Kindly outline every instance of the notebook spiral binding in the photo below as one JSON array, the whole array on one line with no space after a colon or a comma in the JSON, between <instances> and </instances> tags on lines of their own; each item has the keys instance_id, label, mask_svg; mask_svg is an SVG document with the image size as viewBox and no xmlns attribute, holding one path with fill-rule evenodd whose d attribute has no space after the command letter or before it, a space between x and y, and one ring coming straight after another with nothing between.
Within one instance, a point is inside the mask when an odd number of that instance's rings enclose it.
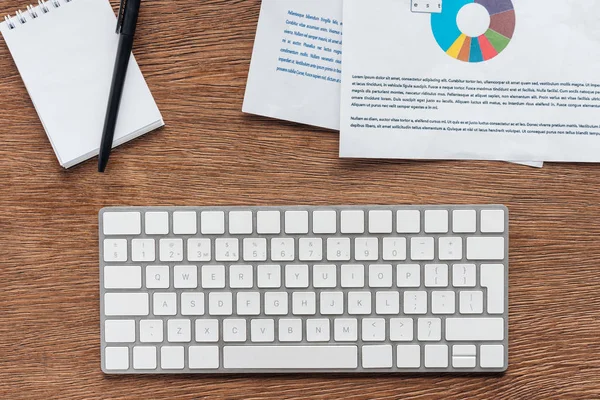
<instances>
[{"instance_id":1,"label":"notebook spiral binding","mask_svg":"<svg viewBox=\"0 0 600 400\"><path fill-rule=\"evenodd\" d=\"M42 0L38 0L38 6L28 5L25 12L19 10L15 12L15 16L6 15L4 19L7 25L10 30L14 29L18 26L17 24L23 25L30 21L39 17L40 13L45 14L49 12L53 8L58 8L62 5L61 0L48 0L49 1ZM64 3L69 3L73 0L62 0Z\"/></svg>"}]
</instances>

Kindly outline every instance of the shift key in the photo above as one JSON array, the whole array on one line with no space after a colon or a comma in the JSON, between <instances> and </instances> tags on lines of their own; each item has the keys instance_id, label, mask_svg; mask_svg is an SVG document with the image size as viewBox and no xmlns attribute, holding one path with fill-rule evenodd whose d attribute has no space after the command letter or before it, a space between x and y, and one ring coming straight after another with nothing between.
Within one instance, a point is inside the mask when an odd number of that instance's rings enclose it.
<instances>
[{"instance_id":1,"label":"shift key","mask_svg":"<svg viewBox=\"0 0 600 400\"><path fill-rule=\"evenodd\" d=\"M504 318L446 318L446 341L502 341L504 338Z\"/></svg>"}]
</instances>

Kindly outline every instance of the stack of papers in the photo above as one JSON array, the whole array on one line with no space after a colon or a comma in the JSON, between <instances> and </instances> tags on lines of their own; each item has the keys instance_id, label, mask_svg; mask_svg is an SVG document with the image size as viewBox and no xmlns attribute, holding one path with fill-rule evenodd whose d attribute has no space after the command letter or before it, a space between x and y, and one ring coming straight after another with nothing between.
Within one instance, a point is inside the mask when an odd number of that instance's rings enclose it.
<instances>
[{"instance_id":1,"label":"stack of papers","mask_svg":"<svg viewBox=\"0 0 600 400\"><path fill-rule=\"evenodd\" d=\"M574 2L548 0L542 3L518 0L263 0L243 108L245 112L308 124L340 131L340 157L364 158L510 160L540 167L544 161L567 162L600 162L600 76L593 71L600 62L600 31L593 16L600 12L600 3L589 0Z\"/></svg>"}]
</instances>

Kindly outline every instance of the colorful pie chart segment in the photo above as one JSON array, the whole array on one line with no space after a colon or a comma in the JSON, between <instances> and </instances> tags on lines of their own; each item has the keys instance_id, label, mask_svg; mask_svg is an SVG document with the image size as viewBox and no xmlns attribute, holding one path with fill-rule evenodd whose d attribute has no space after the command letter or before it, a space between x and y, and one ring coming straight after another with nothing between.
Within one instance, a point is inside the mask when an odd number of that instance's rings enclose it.
<instances>
[{"instance_id":1,"label":"colorful pie chart segment","mask_svg":"<svg viewBox=\"0 0 600 400\"><path fill-rule=\"evenodd\" d=\"M455 59L465 62L476 63L492 59L502 52L508 45L514 34L516 23L515 11L511 0L454 0L445 3L442 13L432 14L431 19L432 32L436 41L442 50ZM472 37L462 33L457 24L457 15L464 6L474 3L484 6L490 16L490 22L488 30L478 37Z\"/></svg>"}]
</instances>

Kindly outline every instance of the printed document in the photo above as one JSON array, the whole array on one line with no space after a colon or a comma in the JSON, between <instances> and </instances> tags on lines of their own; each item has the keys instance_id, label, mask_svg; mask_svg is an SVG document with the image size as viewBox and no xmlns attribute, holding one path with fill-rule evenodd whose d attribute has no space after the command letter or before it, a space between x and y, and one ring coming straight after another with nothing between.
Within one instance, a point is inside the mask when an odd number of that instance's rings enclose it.
<instances>
[{"instance_id":1,"label":"printed document","mask_svg":"<svg viewBox=\"0 0 600 400\"><path fill-rule=\"evenodd\" d=\"M258 25L243 107L244 112L337 130L339 130L340 110L342 31L342 0L263 0Z\"/></svg>"},{"instance_id":2,"label":"printed document","mask_svg":"<svg viewBox=\"0 0 600 400\"><path fill-rule=\"evenodd\" d=\"M531 1L525 0L444 0L440 1L344 0L344 38L341 105L341 134L340 155L344 157L378 157L387 158L520 160L600 162L600 30L597 18L600 13L600 2L593 0L566 1L562 0ZM439 4L439 8L422 6L423 2Z\"/></svg>"}]
</instances>

